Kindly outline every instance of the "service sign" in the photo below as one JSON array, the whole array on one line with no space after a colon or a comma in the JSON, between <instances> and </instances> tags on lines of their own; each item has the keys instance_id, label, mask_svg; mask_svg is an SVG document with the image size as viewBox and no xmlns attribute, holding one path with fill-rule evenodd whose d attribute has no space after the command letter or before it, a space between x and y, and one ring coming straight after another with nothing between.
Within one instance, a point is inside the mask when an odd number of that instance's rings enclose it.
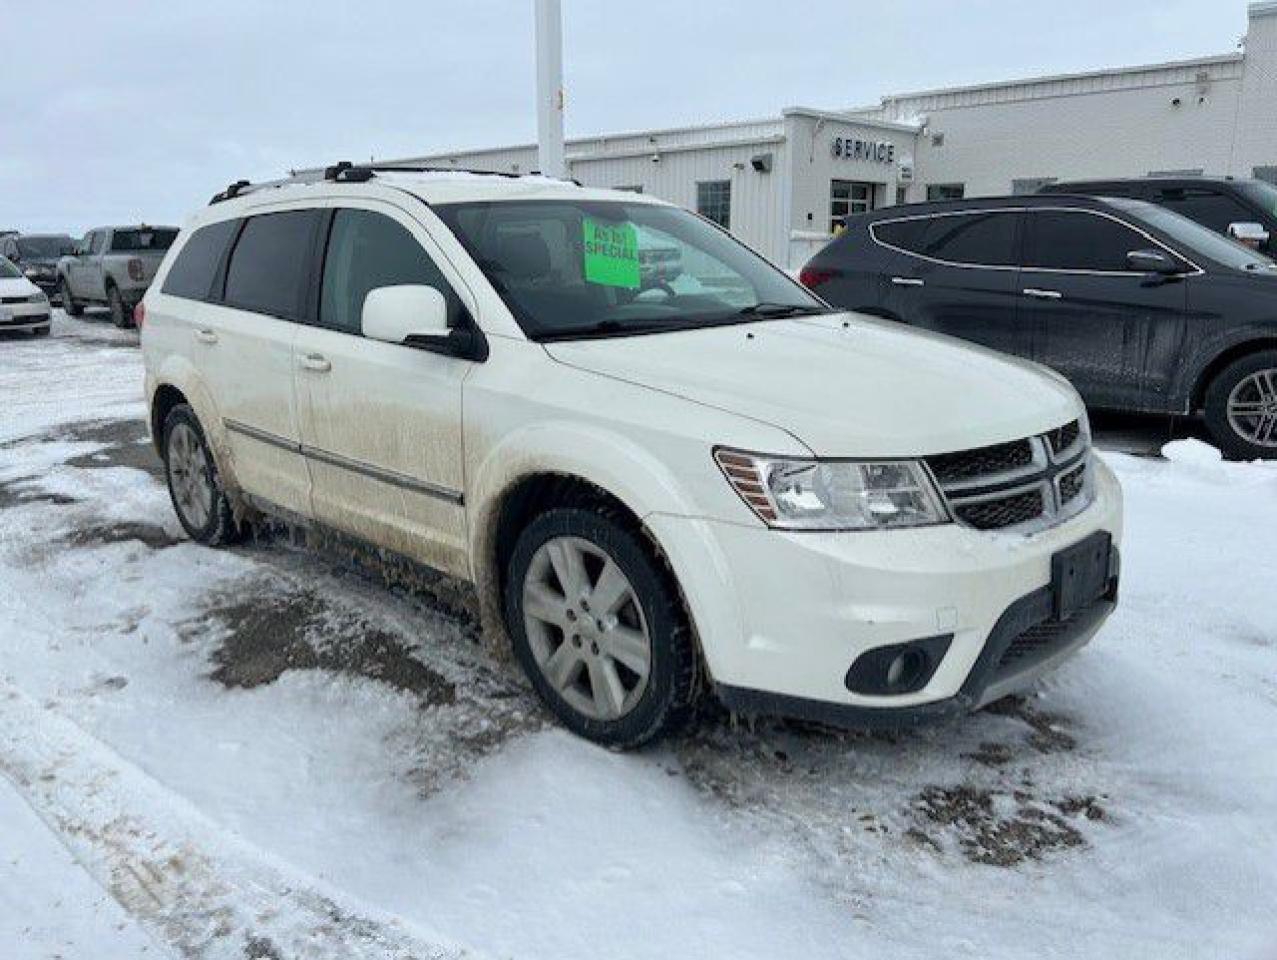
<instances>
[{"instance_id":1,"label":"service sign","mask_svg":"<svg viewBox=\"0 0 1277 960\"><path fill-rule=\"evenodd\" d=\"M895 144L884 141L871 141L848 137L836 137L832 143L832 153L835 158L856 161L863 161L890 164L895 161Z\"/></svg>"}]
</instances>

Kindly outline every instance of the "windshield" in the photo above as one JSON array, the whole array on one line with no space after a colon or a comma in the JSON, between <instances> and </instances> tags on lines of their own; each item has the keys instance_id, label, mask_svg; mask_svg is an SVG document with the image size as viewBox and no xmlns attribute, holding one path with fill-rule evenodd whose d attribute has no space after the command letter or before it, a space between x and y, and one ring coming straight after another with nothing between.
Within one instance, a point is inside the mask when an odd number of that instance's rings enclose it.
<instances>
[{"instance_id":1,"label":"windshield","mask_svg":"<svg viewBox=\"0 0 1277 960\"><path fill-rule=\"evenodd\" d=\"M30 236L15 241L19 252L24 259L45 259L54 258L69 254L73 251L74 243L70 237L64 236Z\"/></svg>"},{"instance_id":2,"label":"windshield","mask_svg":"<svg viewBox=\"0 0 1277 960\"><path fill-rule=\"evenodd\" d=\"M1185 248L1185 253L1205 257L1227 267L1242 270L1277 270L1277 264L1253 249L1235 242L1198 223L1168 209L1141 201L1109 199L1113 206L1124 211L1167 235Z\"/></svg>"},{"instance_id":3,"label":"windshield","mask_svg":"<svg viewBox=\"0 0 1277 960\"><path fill-rule=\"evenodd\" d=\"M156 250L167 250L174 242L178 231L174 228L140 228L124 230L114 230L111 250L117 252L130 252Z\"/></svg>"},{"instance_id":4,"label":"windshield","mask_svg":"<svg viewBox=\"0 0 1277 960\"><path fill-rule=\"evenodd\" d=\"M832 311L788 276L714 226L682 209L643 203L567 200L446 204L433 207L474 258L530 338L540 340L626 335Z\"/></svg>"},{"instance_id":5,"label":"windshield","mask_svg":"<svg viewBox=\"0 0 1277 960\"><path fill-rule=\"evenodd\" d=\"M1277 216L1277 186L1260 180L1237 181L1237 188L1249 199L1260 206L1270 215Z\"/></svg>"},{"instance_id":6,"label":"windshield","mask_svg":"<svg viewBox=\"0 0 1277 960\"><path fill-rule=\"evenodd\" d=\"M0 256L0 279L11 279L23 277L23 273L18 269L6 258Z\"/></svg>"}]
</instances>

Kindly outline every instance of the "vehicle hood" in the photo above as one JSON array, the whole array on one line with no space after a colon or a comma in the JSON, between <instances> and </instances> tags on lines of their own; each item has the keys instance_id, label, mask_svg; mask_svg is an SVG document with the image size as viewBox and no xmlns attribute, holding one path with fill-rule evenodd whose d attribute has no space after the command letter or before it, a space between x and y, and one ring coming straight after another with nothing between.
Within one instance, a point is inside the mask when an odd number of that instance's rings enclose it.
<instances>
[{"instance_id":1,"label":"vehicle hood","mask_svg":"<svg viewBox=\"0 0 1277 960\"><path fill-rule=\"evenodd\" d=\"M0 298L21 297L29 297L40 292L38 287L25 277L19 278L0 278Z\"/></svg>"},{"instance_id":2,"label":"vehicle hood","mask_svg":"<svg viewBox=\"0 0 1277 960\"><path fill-rule=\"evenodd\" d=\"M981 446L1047 431L1078 417L1083 409L1076 391L1062 378L1037 365L939 335L855 314L837 314L819 317L770 321L640 336L547 343L546 349L554 359L574 367L668 393L782 428L820 456L865 457L919 456Z\"/></svg>"}]
</instances>

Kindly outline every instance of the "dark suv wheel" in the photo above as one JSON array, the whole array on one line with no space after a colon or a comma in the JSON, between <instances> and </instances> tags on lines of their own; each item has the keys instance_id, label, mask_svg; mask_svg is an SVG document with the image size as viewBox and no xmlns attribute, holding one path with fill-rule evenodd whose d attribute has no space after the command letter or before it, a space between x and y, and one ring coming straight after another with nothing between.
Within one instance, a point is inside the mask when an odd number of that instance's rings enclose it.
<instances>
[{"instance_id":1,"label":"dark suv wheel","mask_svg":"<svg viewBox=\"0 0 1277 960\"><path fill-rule=\"evenodd\" d=\"M190 537L198 542L213 546L234 542L240 535L231 504L222 485L215 462L197 418L189 405L183 403L175 406L166 417L163 433L163 446L167 483L178 519Z\"/></svg>"},{"instance_id":2,"label":"dark suv wheel","mask_svg":"<svg viewBox=\"0 0 1277 960\"><path fill-rule=\"evenodd\" d=\"M671 733L688 719L695 699L697 660L687 619L669 573L641 535L608 509L554 509L538 517L520 534L508 564L504 598L505 614L517 658L544 702L570 730L609 747L637 747Z\"/></svg>"},{"instance_id":3,"label":"dark suv wheel","mask_svg":"<svg viewBox=\"0 0 1277 960\"><path fill-rule=\"evenodd\" d=\"M133 326L132 314L117 287L113 285L107 288L108 303L114 325L121 329L127 329Z\"/></svg>"},{"instance_id":4,"label":"dark suv wheel","mask_svg":"<svg viewBox=\"0 0 1277 960\"><path fill-rule=\"evenodd\" d=\"M1208 428L1224 454L1231 459L1277 459L1277 350L1266 350L1254 353L1235 361L1218 374L1208 387L1205 399L1205 417Z\"/></svg>"}]
</instances>

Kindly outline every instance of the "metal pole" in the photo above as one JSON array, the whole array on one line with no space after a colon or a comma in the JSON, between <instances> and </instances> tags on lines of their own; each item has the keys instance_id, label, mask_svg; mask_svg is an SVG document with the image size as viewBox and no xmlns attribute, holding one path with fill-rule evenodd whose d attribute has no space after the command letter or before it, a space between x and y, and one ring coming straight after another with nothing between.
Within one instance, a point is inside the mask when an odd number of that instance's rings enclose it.
<instances>
[{"instance_id":1,"label":"metal pole","mask_svg":"<svg viewBox=\"0 0 1277 960\"><path fill-rule=\"evenodd\" d=\"M567 172L565 157L563 120L564 94L562 83L562 28L560 0L535 0L537 80L538 159L541 174L552 177L566 178Z\"/></svg>"}]
</instances>

